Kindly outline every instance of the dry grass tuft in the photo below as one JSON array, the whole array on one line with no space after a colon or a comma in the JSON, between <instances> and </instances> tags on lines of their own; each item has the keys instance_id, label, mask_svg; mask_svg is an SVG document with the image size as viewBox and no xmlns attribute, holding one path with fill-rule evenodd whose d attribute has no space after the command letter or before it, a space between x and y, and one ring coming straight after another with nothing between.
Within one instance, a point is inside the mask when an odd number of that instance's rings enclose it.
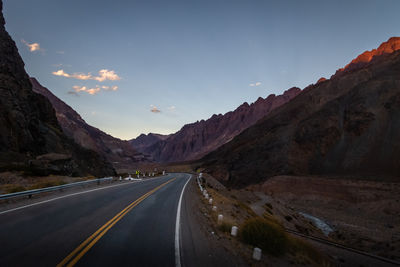
<instances>
[{"instance_id":1,"label":"dry grass tuft","mask_svg":"<svg viewBox=\"0 0 400 267\"><path fill-rule=\"evenodd\" d=\"M240 227L239 237L243 242L256 247L260 248L267 253L276 256L280 256L284 254L288 251L289 245L289 241L285 231L281 226L272 221L269 221L260 217L256 217L248 220Z\"/></svg>"}]
</instances>

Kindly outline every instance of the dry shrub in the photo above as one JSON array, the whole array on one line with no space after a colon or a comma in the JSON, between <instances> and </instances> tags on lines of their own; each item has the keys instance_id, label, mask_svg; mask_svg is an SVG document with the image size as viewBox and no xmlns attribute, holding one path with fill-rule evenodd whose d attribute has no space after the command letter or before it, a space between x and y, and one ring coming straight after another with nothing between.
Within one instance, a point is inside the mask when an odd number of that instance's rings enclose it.
<instances>
[{"instance_id":1,"label":"dry shrub","mask_svg":"<svg viewBox=\"0 0 400 267\"><path fill-rule=\"evenodd\" d=\"M49 180L47 181L42 181L34 184L28 189L37 189L61 185L66 184L66 182L62 180L55 180L53 181Z\"/></svg>"},{"instance_id":2,"label":"dry shrub","mask_svg":"<svg viewBox=\"0 0 400 267\"><path fill-rule=\"evenodd\" d=\"M275 256L279 256L285 254L289 246L288 238L284 230L281 226L274 222L258 217L247 220L240 228L239 237L243 242L253 246L261 248L265 252Z\"/></svg>"},{"instance_id":3,"label":"dry shrub","mask_svg":"<svg viewBox=\"0 0 400 267\"><path fill-rule=\"evenodd\" d=\"M229 222L224 221L218 225L218 229L223 232L230 233L232 228L233 224Z\"/></svg>"},{"instance_id":4,"label":"dry shrub","mask_svg":"<svg viewBox=\"0 0 400 267\"><path fill-rule=\"evenodd\" d=\"M296 260L296 264L309 264L319 266L331 266L331 264L328 258L321 253L311 245L305 241L301 240L301 239L290 236L289 238L290 248L291 253L295 256Z\"/></svg>"},{"instance_id":5,"label":"dry shrub","mask_svg":"<svg viewBox=\"0 0 400 267\"><path fill-rule=\"evenodd\" d=\"M27 190L24 186L18 185L7 185L3 187L3 191L5 191L5 193L14 193L23 191Z\"/></svg>"}]
</instances>

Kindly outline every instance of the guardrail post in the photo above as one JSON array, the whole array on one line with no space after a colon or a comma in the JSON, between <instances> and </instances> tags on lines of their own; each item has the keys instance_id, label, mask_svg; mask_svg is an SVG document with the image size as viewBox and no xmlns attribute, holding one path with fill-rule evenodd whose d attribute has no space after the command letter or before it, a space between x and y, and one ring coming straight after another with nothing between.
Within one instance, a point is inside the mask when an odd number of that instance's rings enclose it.
<instances>
[{"instance_id":1,"label":"guardrail post","mask_svg":"<svg viewBox=\"0 0 400 267\"><path fill-rule=\"evenodd\" d=\"M259 248L255 247L253 251L253 259L258 260L256 261L260 261L261 259L262 254L262 250Z\"/></svg>"},{"instance_id":2,"label":"guardrail post","mask_svg":"<svg viewBox=\"0 0 400 267\"><path fill-rule=\"evenodd\" d=\"M236 226L232 226L231 231L231 235L233 236L237 236L238 227Z\"/></svg>"}]
</instances>

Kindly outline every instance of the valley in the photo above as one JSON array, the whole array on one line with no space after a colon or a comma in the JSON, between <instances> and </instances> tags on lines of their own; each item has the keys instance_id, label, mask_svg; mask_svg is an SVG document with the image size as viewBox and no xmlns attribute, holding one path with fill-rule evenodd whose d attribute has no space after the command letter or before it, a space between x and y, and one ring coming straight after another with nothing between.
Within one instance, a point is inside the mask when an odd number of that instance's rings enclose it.
<instances>
[{"instance_id":1,"label":"valley","mask_svg":"<svg viewBox=\"0 0 400 267\"><path fill-rule=\"evenodd\" d=\"M141 46L138 40L113 42L113 49L103 49L87 59L81 53L79 60L73 53L92 46L86 44L72 49L41 48L39 44L17 39L15 19L7 30L3 12L4 1L0 0L0 194L0 240L4 246L0 254L0 266L75 266L221 266L399 266L400 260L400 37L389 37L376 47L349 58L341 49L334 51L350 62L327 78L321 77L303 88L296 87L309 65L322 66L316 55L309 55L309 61L295 61L304 55L286 50L295 63L288 69L287 59L275 58L271 48L272 63L265 59L255 60L260 72L265 64L277 64L268 68L270 81L287 80L293 83L283 91L266 90L274 84L260 79L260 74L254 74L246 87L239 78L253 63L230 69L230 56L221 60L223 67L212 69L216 55L231 52L224 46L213 55L209 46L202 63L170 55L176 47L175 41L168 46L168 52L159 49L163 42L145 41L147 49L158 47L141 59L141 50L119 54L125 44ZM79 182L93 180L89 187L58 188L53 192L15 197L8 194ZM252 40L246 40L238 51L261 51ZM222 84L213 76L201 76L210 69L215 73L229 73ZM142 18L124 14L108 22L116 23ZM177 38L166 31L144 37L165 37L165 43ZM69 58L86 62L76 73ZM222 113L214 112L229 106L224 102L239 103L236 107ZM204 32L207 41L199 39L202 45L214 39L208 28ZM204 118L187 123L191 111ZM178 82L175 71L188 83ZM154 26L146 20L139 28ZM119 10L110 18L115 18L126 11ZM95 179L108 177L106 185ZM211 103L200 103L205 94ZM111 129L115 122L120 124L122 129ZM206 109L220 104L211 114ZM186 52L202 48L192 45ZM134 61L123 62L135 53ZM103 51L112 51L120 56L109 55ZM120 138L107 133L115 130ZM165 80L170 89L163 92ZM171 131L179 121L179 130ZM122 71L115 71L114 66L121 66ZM184 31L189 37L193 28ZM285 76L288 70L294 78ZM137 73L129 72L131 65ZM190 69L201 66L201 71ZM246 100L257 95L252 102ZM291 67L299 71L293 74Z\"/></svg>"}]
</instances>

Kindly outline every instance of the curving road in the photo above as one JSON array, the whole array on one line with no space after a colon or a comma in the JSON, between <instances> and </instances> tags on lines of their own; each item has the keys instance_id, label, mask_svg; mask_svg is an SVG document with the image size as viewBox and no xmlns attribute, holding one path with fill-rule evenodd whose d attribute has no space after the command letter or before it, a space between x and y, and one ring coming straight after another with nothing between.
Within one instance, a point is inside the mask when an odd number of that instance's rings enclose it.
<instances>
[{"instance_id":1,"label":"curving road","mask_svg":"<svg viewBox=\"0 0 400 267\"><path fill-rule=\"evenodd\" d=\"M176 227L178 206L185 186L190 179L190 175L178 173L140 182L134 182L119 186L111 186L104 189L81 194L77 194L21 209L0 213L0 266L140 266L176 266L180 260L179 241L179 231Z\"/></svg>"}]
</instances>

